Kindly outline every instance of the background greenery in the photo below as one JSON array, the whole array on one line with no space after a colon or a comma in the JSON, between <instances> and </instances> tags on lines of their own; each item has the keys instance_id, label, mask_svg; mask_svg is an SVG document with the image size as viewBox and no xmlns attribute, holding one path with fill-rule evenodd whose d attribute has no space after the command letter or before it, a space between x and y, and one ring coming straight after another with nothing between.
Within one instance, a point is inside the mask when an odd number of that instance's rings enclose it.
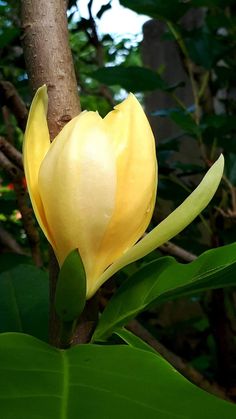
<instances>
[{"instance_id":1,"label":"background greenery","mask_svg":"<svg viewBox=\"0 0 236 419\"><path fill-rule=\"evenodd\" d=\"M174 364L176 355L193 368L182 371L189 379L194 381L194 370L200 371L198 385L202 386L201 377L205 377L226 396L234 400L236 396L236 344L235 340L236 324L236 296L234 291L236 254L234 245L213 253L211 265L205 262L204 255L191 265L183 265L210 248L229 245L235 241L236 229L236 126L235 121L236 95L235 2L228 0L193 0L185 3L174 0L119 0L122 5L166 23L166 31L161 40L164 46L169 39L176 43L179 55L192 90L193 102L190 106L180 100L179 96L185 82L171 83L165 79L166 63L155 69L144 67L139 45L134 45L125 38L118 41L109 34L99 36L95 24L111 6L112 2L105 3L95 16L78 20L76 12L80 3L72 0L68 2L68 13L70 40L83 109L98 110L103 116L129 91L137 93L144 106L151 92L161 91L171 96L175 102L174 108L158 108L149 118L161 117L176 124L176 136L164 139L158 143L157 152L159 164L159 184L157 205L152 222L152 227L172 208L176 207L189 193L222 151L226 160L225 174L218 192L211 203L199 218L173 241L180 249L163 247L140 261L126 268L103 288L100 301L101 311L107 306L97 332L98 341L105 336L106 313L110 310L107 304L114 291L128 278L131 285L121 285L128 290L125 301L130 302L129 292L132 288L132 277L148 290L148 280L161 269L160 265L167 262L168 268L161 278L166 289L157 290L136 308L130 306L124 314L125 321L118 323L118 328L137 314L139 332L144 329L155 341L161 343L164 354ZM31 221L31 211L18 154L14 155L5 149L5 142L1 142L0 149L10 163L1 158L0 187L0 239L1 243L0 276L0 330L25 332L47 341L47 286L48 249L46 241L36 224ZM0 1L0 101L2 108L0 115L0 136L21 151L26 116L31 97L20 38L19 1ZM186 30L181 19L190 11L204 8L204 18L196 29ZM187 164L181 161L183 140L185 136L199 152L199 163L192 161L190 156ZM182 288L168 296L168 283L174 278L180 280ZM130 340L117 330L117 334L108 337L110 343ZM173 254L181 264L176 262L159 260L163 253ZM201 270L206 275L211 272L213 282L204 282L205 286L201 287ZM150 262L148 274L145 278L146 283L142 284L143 277L142 266ZM31 301L32 310L37 307L37 317L32 316L26 297ZM189 290L184 278L189 278L193 283ZM17 102L18 94L23 102ZM121 288L120 293L126 292Z\"/></svg>"}]
</instances>

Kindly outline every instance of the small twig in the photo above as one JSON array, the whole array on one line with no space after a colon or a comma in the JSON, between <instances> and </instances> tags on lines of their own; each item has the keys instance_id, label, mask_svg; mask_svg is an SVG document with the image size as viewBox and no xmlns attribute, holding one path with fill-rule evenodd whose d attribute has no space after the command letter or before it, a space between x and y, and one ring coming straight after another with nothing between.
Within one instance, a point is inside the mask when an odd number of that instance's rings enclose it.
<instances>
[{"instance_id":1,"label":"small twig","mask_svg":"<svg viewBox=\"0 0 236 419\"><path fill-rule=\"evenodd\" d=\"M6 171L13 181L16 181L23 178L23 172L13 163L5 156L1 150L0 152L0 166Z\"/></svg>"},{"instance_id":2,"label":"small twig","mask_svg":"<svg viewBox=\"0 0 236 419\"><path fill-rule=\"evenodd\" d=\"M229 400L224 390L215 383L210 382L201 374L190 365L185 362L182 358L172 352L168 349L161 343L155 339L153 335L148 332L137 320L132 320L127 327L130 331L142 339L152 347L178 370L182 374L188 379L195 384L205 390L213 394L226 400Z\"/></svg>"},{"instance_id":3,"label":"small twig","mask_svg":"<svg viewBox=\"0 0 236 419\"><path fill-rule=\"evenodd\" d=\"M85 308L78 321L75 334L73 338L72 345L74 345L80 343L86 343L90 342L93 333L95 329L96 325L98 321L98 299L99 295L97 292L91 299L87 301Z\"/></svg>"},{"instance_id":4,"label":"small twig","mask_svg":"<svg viewBox=\"0 0 236 419\"><path fill-rule=\"evenodd\" d=\"M2 167L9 175L12 179L16 196L18 207L22 217L22 223L28 239L33 260L38 267L42 267L42 260L40 248L40 240L38 231L34 224L32 209L28 207L27 198L27 193L24 185L23 184L24 175L22 157L21 153L13 146L14 140L12 126L10 122L10 116L5 111L4 116L5 122L8 127L8 142L2 137L0 137L0 164ZM10 106L23 130L25 128L26 120L28 113L25 106L18 95L13 85L8 82L1 82L0 88L4 95L5 101L4 105ZM8 111L8 107L3 106L3 109Z\"/></svg>"},{"instance_id":5,"label":"small twig","mask_svg":"<svg viewBox=\"0 0 236 419\"><path fill-rule=\"evenodd\" d=\"M8 107L4 106L2 108L3 122L4 120L5 129L7 134L8 140L11 144L14 144L14 130L10 121L10 113Z\"/></svg>"},{"instance_id":6,"label":"small twig","mask_svg":"<svg viewBox=\"0 0 236 419\"><path fill-rule=\"evenodd\" d=\"M193 96L194 100L195 110L194 115L190 114L191 118L195 121L196 125L199 126L201 117L200 99L207 85L208 78L204 78L202 85L199 91L198 84L195 79L194 65L190 58L184 41L175 25L168 21L167 20L167 25L170 31L173 35L179 47L183 54L185 59L185 63L192 89ZM202 157L207 167L208 161L206 150L202 139L202 135L200 133L197 137L198 142L200 151L201 151Z\"/></svg>"},{"instance_id":7,"label":"small twig","mask_svg":"<svg viewBox=\"0 0 236 419\"><path fill-rule=\"evenodd\" d=\"M28 113L27 109L25 105L14 86L9 82L7 81L0 81L0 90L1 102L1 106L7 106L16 118L19 127L24 131L26 126L27 119Z\"/></svg>"},{"instance_id":8,"label":"small twig","mask_svg":"<svg viewBox=\"0 0 236 419\"><path fill-rule=\"evenodd\" d=\"M39 243L40 242L38 230L36 228L34 224L34 220L32 214L32 209L28 207L25 187L22 183L23 179L23 172L13 163L0 151L0 165L8 174L11 178L13 182L17 200L19 210L22 216L22 223L25 231L28 238L31 250L33 260L38 267L42 266L42 261Z\"/></svg>"},{"instance_id":9,"label":"small twig","mask_svg":"<svg viewBox=\"0 0 236 419\"><path fill-rule=\"evenodd\" d=\"M2 244L3 245L12 252L19 254L26 255L28 255L11 235L8 231L6 231L0 224L0 241Z\"/></svg>"},{"instance_id":10,"label":"small twig","mask_svg":"<svg viewBox=\"0 0 236 419\"><path fill-rule=\"evenodd\" d=\"M160 250L162 253L167 254L176 257L181 260L186 262L190 262L194 261L197 257L197 256L179 246L176 245L170 242L168 242L163 245L162 245L157 249Z\"/></svg>"},{"instance_id":11,"label":"small twig","mask_svg":"<svg viewBox=\"0 0 236 419\"><path fill-rule=\"evenodd\" d=\"M22 216L22 223L28 239L33 259L37 267L41 267L43 265L40 248L40 240L39 233L35 226L34 222L33 213L32 209L28 207L26 191L21 178L21 181L14 182L14 188L16 193L17 201L20 212Z\"/></svg>"},{"instance_id":12,"label":"small twig","mask_svg":"<svg viewBox=\"0 0 236 419\"><path fill-rule=\"evenodd\" d=\"M93 0L90 0L88 4L89 21L91 30L91 34L88 30L85 31L87 36L90 43L94 46L96 54L96 59L98 67L102 67L105 65L104 60L104 50L103 45L99 38L97 31L96 23L92 14L92 10ZM112 91L107 86L102 84L99 88L99 93L108 101L112 108L115 104L115 100L114 102Z\"/></svg>"},{"instance_id":13,"label":"small twig","mask_svg":"<svg viewBox=\"0 0 236 419\"><path fill-rule=\"evenodd\" d=\"M13 162L22 170L23 170L22 154L11 144L5 139L1 136L0 137L0 151L1 151Z\"/></svg>"}]
</instances>

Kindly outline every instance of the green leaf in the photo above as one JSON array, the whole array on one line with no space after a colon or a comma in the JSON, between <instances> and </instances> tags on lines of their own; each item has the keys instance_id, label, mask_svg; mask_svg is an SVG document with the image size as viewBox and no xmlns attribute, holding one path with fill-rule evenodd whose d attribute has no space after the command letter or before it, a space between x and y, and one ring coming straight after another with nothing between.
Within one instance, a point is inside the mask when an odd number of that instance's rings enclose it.
<instances>
[{"instance_id":1,"label":"green leaf","mask_svg":"<svg viewBox=\"0 0 236 419\"><path fill-rule=\"evenodd\" d=\"M7 270L10 270L18 265L33 264L33 262L31 258L25 255L18 254L14 253L5 253L0 255L0 273Z\"/></svg>"},{"instance_id":2,"label":"green leaf","mask_svg":"<svg viewBox=\"0 0 236 419\"><path fill-rule=\"evenodd\" d=\"M144 419L197 419L201 418L208 419L234 419L236 414L236 406L209 394L190 383L162 358L146 351L136 349L126 346L113 346L79 345L65 351L60 351L29 336L16 334L5 334L0 337L0 383L1 395L0 414L3 419L106 419L110 418L115 419Z\"/></svg>"},{"instance_id":3,"label":"green leaf","mask_svg":"<svg viewBox=\"0 0 236 419\"><path fill-rule=\"evenodd\" d=\"M208 171L199 185L185 200L182 204L178 207L156 227L137 243L129 249L116 261L109 267L105 271L99 278L97 282L98 287L102 284L109 278L125 266L145 256L175 236L193 221L207 205L215 194L221 179L223 173L224 163L224 159L222 154Z\"/></svg>"},{"instance_id":4,"label":"green leaf","mask_svg":"<svg viewBox=\"0 0 236 419\"><path fill-rule=\"evenodd\" d=\"M22 264L5 271L0 274L0 332L22 332L30 334L44 340L48 340L48 313L49 309L48 305L49 297L49 289L47 273L31 265Z\"/></svg>"},{"instance_id":5,"label":"green leaf","mask_svg":"<svg viewBox=\"0 0 236 419\"><path fill-rule=\"evenodd\" d=\"M116 330L115 334L119 337L130 346L137 349L145 350L149 352L155 353L157 355L159 354L153 348L140 338L128 330L123 328Z\"/></svg>"},{"instance_id":6,"label":"green leaf","mask_svg":"<svg viewBox=\"0 0 236 419\"><path fill-rule=\"evenodd\" d=\"M4 30L1 34L0 32L0 47L1 49L9 45L14 39L19 37L20 33L20 30L17 28L12 28L8 27L10 28L4 28Z\"/></svg>"},{"instance_id":7,"label":"green leaf","mask_svg":"<svg viewBox=\"0 0 236 419\"><path fill-rule=\"evenodd\" d=\"M108 86L120 86L128 91L137 92L145 91L149 91L157 89L164 90L168 90L169 88L168 84L155 72L147 68L134 66L127 67L119 66L112 67L107 67L101 68L92 73L89 74L89 76Z\"/></svg>"},{"instance_id":8,"label":"green leaf","mask_svg":"<svg viewBox=\"0 0 236 419\"><path fill-rule=\"evenodd\" d=\"M174 111L170 113L170 118L180 127L186 132L192 135L197 137L199 136L201 132L199 127L195 122L193 118L192 118L190 114L182 112L176 112Z\"/></svg>"},{"instance_id":9,"label":"green leaf","mask_svg":"<svg viewBox=\"0 0 236 419\"><path fill-rule=\"evenodd\" d=\"M192 2L193 6L200 7L206 7L213 8L220 7L224 7L228 6L234 2L234 0L192 0Z\"/></svg>"},{"instance_id":10,"label":"green leaf","mask_svg":"<svg viewBox=\"0 0 236 419\"><path fill-rule=\"evenodd\" d=\"M186 13L189 8L189 4L179 0L145 0L147 1L139 0L134 1L132 0L120 0L121 5L129 8L138 13L150 16L156 19L172 20L175 22Z\"/></svg>"},{"instance_id":11,"label":"green leaf","mask_svg":"<svg viewBox=\"0 0 236 419\"><path fill-rule=\"evenodd\" d=\"M68 322L72 321L78 318L82 312L85 306L86 298L86 275L81 258L77 249L75 249L68 255L63 264L59 273L56 291L55 300L55 305L56 311L58 315L63 321Z\"/></svg>"},{"instance_id":12,"label":"green leaf","mask_svg":"<svg viewBox=\"0 0 236 419\"><path fill-rule=\"evenodd\" d=\"M188 264L184 264L178 263L173 257L164 257L150 263L143 267L124 282L117 292L109 302L101 316L97 327L95 331L93 340L103 340L112 333L125 324L139 313L149 307L171 299L190 294L195 294L210 289L236 285L236 243L230 245L207 251L200 256L194 261Z\"/></svg>"},{"instance_id":13,"label":"green leaf","mask_svg":"<svg viewBox=\"0 0 236 419\"><path fill-rule=\"evenodd\" d=\"M230 42L225 40L225 37L214 34L209 33L201 29L199 29L191 32L185 40L186 47L187 47L190 58L197 64L209 70L216 65L217 61L218 61L225 56L228 51L229 53L231 47Z\"/></svg>"}]
</instances>

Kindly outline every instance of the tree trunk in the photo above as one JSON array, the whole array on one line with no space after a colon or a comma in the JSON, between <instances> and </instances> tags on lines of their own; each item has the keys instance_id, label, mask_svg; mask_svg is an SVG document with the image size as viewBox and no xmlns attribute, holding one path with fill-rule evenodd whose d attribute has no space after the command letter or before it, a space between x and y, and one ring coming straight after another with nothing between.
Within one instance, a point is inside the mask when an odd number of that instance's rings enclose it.
<instances>
[{"instance_id":1,"label":"tree trunk","mask_svg":"<svg viewBox=\"0 0 236 419\"><path fill-rule=\"evenodd\" d=\"M63 0L21 0L21 21L23 33L22 39L27 70L29 78L33 91L44 84L47 85L49 98L48 119L48 123L51 139L54 139L66 123L80 112L80 105L76 80L71 52L69 45L68 38L66 7L66 2ZM55 345L58 345L59 323L54 310L54 299L58 270L58 265L53 252L51 252L50 275L50 302L51 306L50 315L50 342Z\"/></svg>"}]
</instances>

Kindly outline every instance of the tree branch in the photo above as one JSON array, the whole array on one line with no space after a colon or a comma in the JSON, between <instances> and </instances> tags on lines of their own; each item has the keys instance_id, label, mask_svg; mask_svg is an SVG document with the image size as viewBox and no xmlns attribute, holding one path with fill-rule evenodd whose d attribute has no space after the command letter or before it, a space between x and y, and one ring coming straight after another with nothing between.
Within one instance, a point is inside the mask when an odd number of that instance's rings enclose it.
<instances>
[{"instance_id":1,"label":"tree branch","mask_svg":"<svg viewBox=\"0 0 236 419\"><path fill-rule=\"evenodd\" d=\"M0 151L4 154L13 162L17 165L19 169L23 170L22 154L11 144L7 141L4 137L0 136Z\"/></svg>"},{"instance_id":2,"label":"tree branch","mask_svg":"<svg viewBox=\"0 0 236 419\"><path fill-rule=\"evenodd\" d=\"M14 86L9 82L7 81L0 81L0 88L1 106L7 106L8 108L13 114L16 118L18 125L24 132L26 125L28 113L27 109L25 105Z\"/></svg>"},{"instance_id":3,"label":"tree branch","mask_svg":"<svg viewBox=\"0 0 236 419\"><path fill-rule=\"evenodd\" d=\"M21 0L21 21L23 32L23 45L26 65L31 85L34 91L40 86L46 83L48 88L49 99L48 118L49 131L52 139L59 133L63 126L80 112L80 105L77 85L71 53L69 46L67 25L66 6L65 0ZM54 299L56 287L58 271L58 265L53 252L50 252L50 305L50 340L52 344L58 345L60 328L54 307Z\"/></svg>"},{"instance_id":4,"label":"tree branch","mask_svg":"<svg viewBox=\"0 0 236 419\"><path fill-rule=\"evenodd\" d=\"M17 242L11 235L11 234L2 227L1 222L0 225L0 243L3 245L12 252L19 254L26 255L28 255L27 254Z\"/></svg>"},{"instance_id":5,"label":"tree branch","mask_svg":"<svg viewBox=\"0 0 236 419\"><path fill-rule=\"evenodd\" d=\"M183 261L187 262L191 262L197 258L197 256L176 245L171 242L166 242L166 243L162 245L158 248L162 253L170 255L182 260Z\"/></svg>"},{"instance_id":6,"label":"tree branch","mask_svg":"<svg viewBox=\"0 0 236 419\"><path fill-rule=\"evenodd\" d=\"M19 179L22 180L23 174L20 169L5 156L1 150L0 153L0 166L6 171L13 181L18 181Z\"/></svg>"},{"instance_id":7,"label":"tree branch","mask_svg":"<svg viewBox=\"0 0 236 419\"><path fill-rule=\"evenodd\" d=\"M8 174L11 178L13 182L17 200L19 210L22 216L22 223L28 239L33 259L37 267L38 266L42 266L42 261L40 249L39 244L39 234L34 224L34 220L32 216L32 209L28 207L25 187L22 182L23 180L23 171L13 163L0 150L0 165ZM10 145L10 150L15 148Z\"/></svg>"},{"instance_id":8,"label":"tree branch","mask_svg":"<svg viewBox=\"0 0 236 419\"><path fill-rule=\"evenodd\" d=\"M77 86L68 38L66 10L66 4L64 0L22 0L22 15L23 43L26 66L31 84L34 92L38 87L46 83L48 88L49 98L48 121L51 137L54 138L66 123L80 112L80 106Z\"/></svg>"},{"instance_id":9,"label":"tree branch","mask_svg":"<svg viewBox=\"0 0 236 419\"><path fill-rule=\"evenodd\" d=\"M127 327L130 331L142 339L152 347L178 370L182 374L191 381L198 386L211 393L224 399L229 400L224 390L215 383L210 382L201 374L190 365L185 362L182 358L172 352L168 349L161 343L154 338L137 320L132 320Z\"/></svg>"}]
</instances>

